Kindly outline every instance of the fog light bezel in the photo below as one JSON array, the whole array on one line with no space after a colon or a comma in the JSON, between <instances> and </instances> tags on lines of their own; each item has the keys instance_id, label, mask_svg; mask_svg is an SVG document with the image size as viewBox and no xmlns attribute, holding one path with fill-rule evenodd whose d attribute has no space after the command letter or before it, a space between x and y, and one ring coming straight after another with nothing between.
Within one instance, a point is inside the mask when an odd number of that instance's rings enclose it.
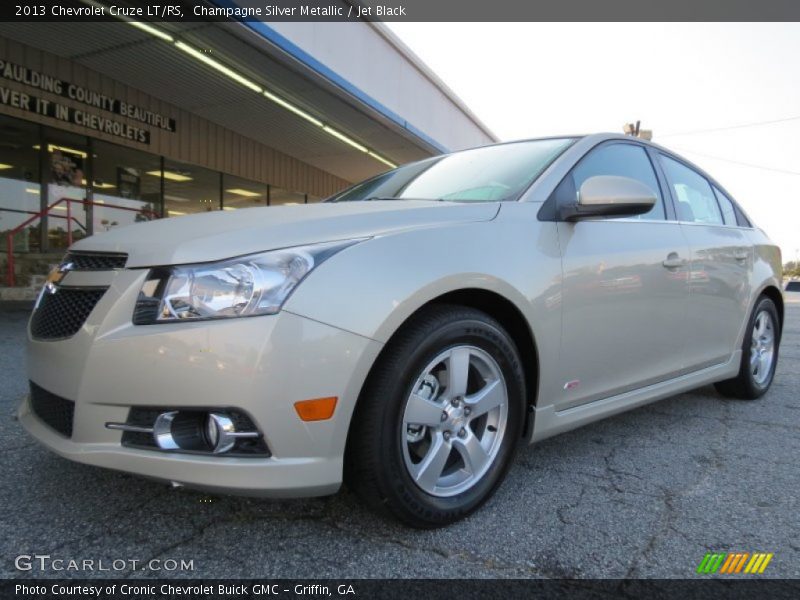
<instances>
[{"instance_id":1,"label":"fog light bezel","mask_svg":"<svg viewBox=\"0 0 800 600\"><path fill-rule=\"evenodd\" d=\"M268 458L272 456L263 434L252 417L240 408L220 407L131 407L125 423L106 423L106 428L123 431L121 444L126 447L169 453L178 453L220 457ZM209 436L208 424L211 419L218 428L219 434L215 441Z\"/></svg>"}]
</instances>

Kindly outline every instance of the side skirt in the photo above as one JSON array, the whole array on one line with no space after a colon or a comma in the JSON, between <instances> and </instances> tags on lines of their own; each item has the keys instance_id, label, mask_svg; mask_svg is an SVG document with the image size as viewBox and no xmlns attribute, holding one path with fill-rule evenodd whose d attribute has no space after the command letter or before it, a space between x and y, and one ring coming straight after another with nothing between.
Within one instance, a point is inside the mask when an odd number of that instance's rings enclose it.
<instances>
[{"instance_id":1,"label":"side skirt","mask_svg":"<svg viewBox=\"0 0 800 600\"><path fill-rule=\"evenodd\" d=\"M605 418L708 384L734 377L738 373L742 354L738 349L727 362L709 367L665 381L579 406L559 411L552 405L535 408L533 431L530 444Z\"/></svg>"}]
</instances>

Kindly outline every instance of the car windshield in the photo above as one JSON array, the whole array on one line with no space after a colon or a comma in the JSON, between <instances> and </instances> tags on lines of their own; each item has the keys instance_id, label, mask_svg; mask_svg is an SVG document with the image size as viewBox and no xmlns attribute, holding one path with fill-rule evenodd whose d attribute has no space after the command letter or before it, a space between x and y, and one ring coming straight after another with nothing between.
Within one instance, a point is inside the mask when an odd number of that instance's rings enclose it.
<instances>
[{"instance_id":1,"label":"car windshield","mask_svg":"<svg viewBox=\"0 0 800 600\"><path fill-rule=\"evenodd\" d=\"M572 138L554 138L510 143L467 150L406 165L377 176L355 185L341 193L328 199L333 202L393 199L430 200L461 202L486 202L516 200L559 154L576 140Z\"/></svg>"}]
</instances>

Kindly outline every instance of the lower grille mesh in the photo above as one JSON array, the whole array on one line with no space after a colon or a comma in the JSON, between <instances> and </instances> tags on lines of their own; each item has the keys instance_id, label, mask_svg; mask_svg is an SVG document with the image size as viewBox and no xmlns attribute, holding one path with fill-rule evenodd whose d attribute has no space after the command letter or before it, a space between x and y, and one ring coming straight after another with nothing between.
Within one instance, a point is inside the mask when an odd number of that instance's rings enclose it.
<instances>
[{"instance_id":1,"label":"lower grille mesh","mask_svg":"<svg viewBox=\"0 0 800 600\"><path fill-rule=\"evenodd\" d=\"M34 413L38 418L50 427L62 435L68 437L72 436L74 413L74 403L55 394L51 393L30 381L31 406Z\"/></svg>"}]
</instances>

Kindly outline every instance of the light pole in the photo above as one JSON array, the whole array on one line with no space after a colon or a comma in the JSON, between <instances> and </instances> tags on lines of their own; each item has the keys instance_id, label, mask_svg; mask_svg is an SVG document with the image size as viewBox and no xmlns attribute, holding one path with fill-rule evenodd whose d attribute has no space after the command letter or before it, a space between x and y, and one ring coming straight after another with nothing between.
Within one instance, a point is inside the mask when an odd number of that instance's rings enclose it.
<instances>
[{"instance_id":1,"label":"light pole","mask_svg":"<svg viewBox=\"0 0 800 600\"><path fill-rule=\"evenodd\" d=\"M794 271L794 275L796 276L800 276L800 262L798 262L798 258L800 255L800 248L796 248L795 251Z\"/></svg>"}]
</instances>

